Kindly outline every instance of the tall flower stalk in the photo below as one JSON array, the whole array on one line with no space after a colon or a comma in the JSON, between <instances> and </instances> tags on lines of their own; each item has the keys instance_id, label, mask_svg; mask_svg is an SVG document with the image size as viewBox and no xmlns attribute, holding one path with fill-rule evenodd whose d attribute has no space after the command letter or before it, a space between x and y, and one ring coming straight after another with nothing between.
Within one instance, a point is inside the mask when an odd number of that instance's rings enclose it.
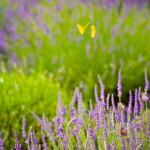
<instances>
[{"instance_id":1,"label":"tall flower stalk","mask_svg":"<svg viewBox=\"0 0 150 150\"><path fill-rule=\"evenodd\" d=\"M122 79L121 70L119 70L118 77L118 82L117 87L118 93L119 101L121 104L122 91Z\"/></svg>"}]
</instances>

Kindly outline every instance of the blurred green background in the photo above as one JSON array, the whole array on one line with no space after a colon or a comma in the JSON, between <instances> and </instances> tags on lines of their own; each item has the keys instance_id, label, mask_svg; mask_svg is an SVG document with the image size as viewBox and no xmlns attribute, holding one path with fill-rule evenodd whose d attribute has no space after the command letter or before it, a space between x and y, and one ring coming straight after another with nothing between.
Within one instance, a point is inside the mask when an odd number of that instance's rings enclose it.
<instances>
[{"instance_id":1,"label":"blurred green background","mask_svg":"<svg viewBox=\"0 0 150 150\"><path fill-rule=\"evenodd\" d=\"M29 124L36 126L35 120L31 115L32 111L40 116L44 112L49 118L53 118L55 114L57 103L57 98L58 92L61 92L63 101L68 107L72 98L73 92L77 85L83 93L84 103L88 105L90 97L94 102L94 87L98 82L97 76L99 73L105 86L106 95L110 93L115 93L115 101L118 101L117 94L117 78L119 69L122 70L123 95L122 100L127 106L128 98L128 91L139 87L140 85L143 89L145 83L144 78L144 70L147 69L149 73L150 61L150 20L149 16L150 12L148 6L140 7L134 4L130 7L122 3L106 5L98 5L96 1L91 2L71 1L36 1L2 0L0 6L0 67L0 130L5 136L7 132L12 135L15 130L21 130L22 115L26 113ZM76 23L84 25L90 23L82 36L79 32ZM92 39L90 35L91 31L90 26L95 24L96 30L96 36ZM99 94L101 88L98 86Z\"/></svg>"}]
</instances>

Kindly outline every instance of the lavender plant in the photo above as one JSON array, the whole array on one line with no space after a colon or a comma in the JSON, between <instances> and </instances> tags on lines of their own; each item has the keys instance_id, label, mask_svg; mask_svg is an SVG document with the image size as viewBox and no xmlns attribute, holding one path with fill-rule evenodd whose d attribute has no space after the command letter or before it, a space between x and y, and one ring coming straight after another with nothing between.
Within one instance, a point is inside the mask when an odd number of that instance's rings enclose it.
<instances>
[{"instance_id":1,"label":"lavender plant","mask_svg":"<svg viewBox=\"0 0 150 150\"><path fill-rule=\"evenodd\" d=\"M84 90L87 97L91 97L87 91L91 91L96 78L95 74L104 74L101 77L107 86L105 90L113 91L115 83L114 75L112 75L109 84L106 79L110 76L109 71L113 74L117 75L117 71L121 66L124 70L128 70L128 74L131 74L128 78L130 84L133 78L132 74L138 69L138 67L143 68L142 66L149 67L149 49L150 45L149 38L149 17L148 0L141 1L139 0L131 0L133 1L125 0L95 0L91 1L83 0L75 0L71 1L67 0L50 1L44 0L42 1L36 0L13 0L2 0L0 13L2 10L3 18L0 22L0 58L4 58L6 65L6 70L12 71L15 65L22 67L25 73L29 74L33 71L38 72L48 71L48 73L52 73L54 77L54 80L59 80L60 86L66 89L74 88L73 84L78 85L80 82ZM95 38L92 41L89 35L90 31L87 27L87 33L82 36L78 34L76 27L77 22L83 24L87 22L93 23L97 30ZM143 86L141 82L138 80L131 85L135 88L135 86L139 85ZM127 89L132 87L127 83L124 92L128 93ZM138 71L136 78L141 78L142 74ZM135 63L138 61L140 62L140 66ZM121 97L123 101L127 98ZM99 56L104 56L100 60ZM126 62L130 65L125 66ZM102 67L99 71L99 65ZM125 74L123 78L127 77ZM80 78L77 77L81 74Z\"/></svg>"},{"instance_id":2,"label":"lavender plant","mask_svg":"<svg viewBox=\"0 0 150 150\"><path fill-rule=\"evenodd\" d=\"M42 118L33 113L32 113L39 123L41 128L40 132L41 134L41 138L37 136L36 130L30 128L28 132L26 128L27 127L25 115L23 117L22 134L22 138L19 139L17 132L14 132L14 136L15 140L14 148L17 150L27 149L30 150L46 150L51 149L60 150L58 149L67 150L71 150L75 149L80 150L97 149L112 150L116 149L127 150L127 149L134 150L145 150L150 148L150 112L148 106L146 102L150 103L150 100L145 101L141 96L142 91L141 88L135 90L134 97L131 90L129 90L129 103L127 107L120 102L115 106L114 102L115 100L112 93L110 100L110 93L105 99L104 94L104 86L99 76L99 79L101 88L100 95L95 89L95 102L90 101L90 108L89 110L85 108L82 96L82 94L78 88L76 88L71 102L68 111L62 102L61 98L61 94L58 95L58 100L57 113L55 118L51 121L43 114ZM0 150L4 150L4 142L0 135ZM145 76L147 91L149 88L149 83L146 72ZM120 82L121 71L119 71L119 80ZM92 103L95 103L94 107Z\"/></svg>"}]
</instances>

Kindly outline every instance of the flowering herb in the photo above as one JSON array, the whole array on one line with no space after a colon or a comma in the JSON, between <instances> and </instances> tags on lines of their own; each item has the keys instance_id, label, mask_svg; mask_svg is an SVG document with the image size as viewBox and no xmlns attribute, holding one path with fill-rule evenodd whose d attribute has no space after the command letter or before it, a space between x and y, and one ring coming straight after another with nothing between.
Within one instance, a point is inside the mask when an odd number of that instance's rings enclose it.
<instances>
[{"instance_id":1,"label":"flowering herb","mask_svg":"<svg viewBox=\"0 0 150 150\"><path fill-rule=\"evenodd\" d=\"M149 108L145 111L143 106L146 101L142 101L141 98L142 88L135 89L134 102L133 101L131 90L129 92L129 103L127 109L123 103L118 103L115 107L115 99L112 93L111 96L111 106L109 103L110 93L106 98L104 95L104 87L105 87L100 78L98 78L100 84L101 90L98 94L97 87L95 89L95 107L90 99L90 107L88 111L84 105L82 94L78 88L75 89L74 95L70 104L69 110L68 112L66 108L62 101L60 92L58 95L58 104L56 116L51 122L43 113L42 119L33 113L33 115L38 121L41 127L41 133L40 140L36 131L31 128L27 133L27 128L26 119L23 115L22 128L22 138L21 140L18 133L14 131L14 138L15 136L14 145L15 149L18 150L24 149L25 146L28 149L36 150L61 149L67 150L78 149L78 150L85 149L102 149L106 150L117 149L123 149L121 150L129 149L148 148L150 139L150 115ZM4 141L0 134L0 150L4 150ZM100 92L100 98L97 97ZM132 104L133 106L134 110L132 110ZM118 78L121 80L121 77ZM118 90L122 90L121 88Z\"/></svg>"}]
</instances>

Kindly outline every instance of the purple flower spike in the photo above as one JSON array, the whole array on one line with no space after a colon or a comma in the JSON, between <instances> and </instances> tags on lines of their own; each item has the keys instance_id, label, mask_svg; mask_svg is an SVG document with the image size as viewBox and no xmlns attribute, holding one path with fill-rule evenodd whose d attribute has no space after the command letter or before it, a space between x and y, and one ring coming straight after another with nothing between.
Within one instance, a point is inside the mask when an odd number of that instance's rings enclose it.
<instances>
[{"instance_id":1,"label":"purple flower spike","mask_svg":"<svg viewBox=\"0 0 150 150\"><path fill-rule=\"evenodd\" d=\"M98 111L99 111L99 117L100 123L104 123L105 121L106 116L105 109L105 102L102 101L100 104L100 107Z\"/></svg>"},{"instance_id":2,"label":"purple flower spike","mask_svg":"<svg viewBox=\"0 0 150 150\"><path fill-rule=\"evenodd\" d=\"M121 124L121 114L119 110L117 108L116 110L115 117L119 124L120 122Z\"/></svg>"},{"instance_id":3,"label":"purple flower spike","mask_svg":"<svg viewBox=\"0 0 150 150\"><path fill-rule=\"evenodd\" d=\"M70 105L70 116L72 117L76 116L76 112L75 108L73 104L73 101Z\"/></svg>"},{"instance_id":4,"label":"purple flower spike","mask_svg":"<svg viewBox=\"0 0 150 150\"><path fill-rule=\"evenodd\" d=\"M4 150L4 144L3 139L2 141L0 136L0 150Z\"/></svg>"},{"instance_id":5,"label":"purple flower spike","mask_svg":"<svg viewBox=\"0 0 150 150\"><path fill-rule=\"evenodd\" d=\"M90 111L89 109L90 116L89 116L92 120L94 117L94 112L92 104L92 100L90 98Z\"/></svg>"},{"instance_id":6,"label":"purple flower spike","mask_svg":"<svg viewBox=\"0 0 150 150\"><path fill-rule=\"evenodd\" d=\"M78 114L81 115L82 115L84 110L83 109L82 94L81 92L78 99Z\"/></svg>"},{"instance_id":7,"label":"purple flower spike","mask_svg":"<svg viewBox=\"0 0 150 150\"><path fill-rule=\"evenodd\" d=\"M108 119L109 119L109 124L110 132L112 132L114 128L114 118L112 110L112 107L110 107Z\"/></svg>"},{"instance_id":8,"label":"purple flower spike","mask_svg":"<svg viewBox=\"0 0 150 150\"><path fill-rule=\"evenodd\" d=\"M111 150L111 145L108 143L106 143L106 146L107 150Z\"/></svg>"},{"instance_id":9,"label":"purple flower spike","mask_svg":"<svg viewBox=\"0 0 150 150\"><path fill-rule=\"evenodd\" d=\"M30 144L33 150L37 150L38 148L38 139L36 135L34 130L30 132L31 136L30 134L30 143L32 144Z\"/></svg>"},{"instance_id":10,"label":"purple flower spike","mask_svg":"<svg viewBox=\"0 0 150 150\"><path fill-rule=\"evenodd\" d=\"M144 101L148 101L149 99L148 93L147 92L143 92L145 93L142 93L142 100Z\"/></svg>"},{"instance_id":11,"label":"purple flower spike","mask_svg":"<svg viewBox=\"0 0 150 150\"><path fill-rule=\"evenodd\" d=\"M82 144L81 139L79 134L77 137L77 150L81 150L82 148Z\"/></svg>"},{"instance_id":12,"label":"purple flower spike","mask_svg":"<svg viewBox=\"0 0 150 150\"><path fill-rule=\"evenodd\" d=\"M139 112L138 101L138 91L139 90L135 89L135 93L134 104L134 115L135 115Z\"/></svg>"},{"instance_id":13,"label":"purple flower spike","mask_svg":"<svg viewBox=\"0 0 150 150\"><path fill-rule=\"evenodd\" d=\"M121 82L122 82L121 70L119 70L118 81L117 87L118 93L118 97L122 97L122 86Z\"/></svg>"},{"instance_id":14,"label":"purple flower spike","mask_svg":"<svg viewBox=\"0 0 150 150\"><path fill-rule=\"evenodd\" d=\"M96 125L96 129L97 131L100 127L99 114L98 109L99 111L99 107L98 104L97 104L94 110L94 118Z\"/></svg>"},{"instance_id":15,"label":"purple flower spike","mask_svg":"<svg viewBox=\"0 0 150 150\"><path fill-rule=\"evenodd\" d=\"M98 80L100 84L101 88L100 99L102 99L104 102L105 96L105 95L104 91L105 87L100 77L100 75L98 75Z\"/></svg>"},{"instance_id":16,"label":"purple flower spike","mask_svg":"<svg viewBox=\"0 0 150 150\"><path fill-rule=\"evenodd\" d=\"M74 119L70 120L69 124L74 125L78 123L79 119L77 118L72 118Z\"/></svg>"},{"instance_id":17,"label":"purple flower spike","mask_svg":"<svg viewBox=\"0 0 150 150\"><path fill-rule=\"evenodd\" d=\"M90 138L93 139L95 138L95 132L93 128L92 127L92 120L91 115L89 110L89 114L88 127L87 132Z\"/></svg>"},{"instance_id":18,"label":"purple flower spike","mask_svg":"<svg viewBox=\"0 0 150 150\"><path fill-rule=\"evenodd\" d=\"M19 141L18 137L17 132L14 132L15 142L15 149L18 150L22 150L22 147L20 143L19 145Z\"/></svg>"},{"instance_id":19,"label":"purple flower spike","mask_svg":"<svg viewBox=\"0 0 150 150\"><path fill-rule=\"evenodd\" d=\"M102 125L103 133L103 137L105 141L107 141L108 135L107 127L107 123L105 122L104 121Z\"/></svg>"},{"instance_id":20,"label":"purple flower spike","mask_svg":"<svg viewBox=\"0 0 150 150\"><path fill-rule=\"evenodd\" d=\"M113 110L115 112L116 109L114 99L114 95L112 93L111 97L111 101Z\"/></svg>"},{"instance_id":21,"label":"purple flower spike","mask_svg":"<svg viewBox=\"0 0 150 150\"><path fill-rule=\"evenodd\" d=\"M125 140L124 137L121 137L121 150L126 150L125 144Z\"/></svg>"},{"instance_id":22,"label":"purple flower spike","mask_svg":"<svg viewBox=\"0 0 150 150\"><path fill-rule=\"evenodd\" d=\"M150 112L148 115L148 129L150 132Z\"/></svg>"},{"instance_id":23,"label":"purple flower spike","mask_svg":"<svg viewBox=\"0 0 150 150\"><path fill-rule=\"evenodd\" d=\"M97 90L97 85L95 85L94 93L95 95L95 99L98 104L99 100Z\"/></svg>"},{"instance_id":24,"label":"purple flower spike","mask_svg":"<svg viewBox=\"0 0 150 150\"><path fill-rule=\"evenodd\" d=\"M22 137L25 138L27 134L26 133L26 119L24 114L23 119L22 132Z\"/></svg>"},{"instance_id":25,"label":"purple flower spike","mask_svg":"<svg viewBox=\"0 0 150 150\"><path fill-rule=\"evenodd\" d=\"M113 150L117 150L117 144L115 143L113 143Z\"/></svg>"},{"instance_id":26,"label":"purple flower spike","mask_svg":"<svg viewBox=\"0 0 150 150\"><path fill-rule=\"evenodd\" d=\"M43 145L42 143L43 147L44 148L42 149L47 150L49 149L45 139L45 135L42 128L41 129L42 141Z\"/></svg>"},{"instance_id":27,"label":"purple flower spike","mask_svg":"<svg viewBox=\"0 0 150 150\"><path fill-rule=\"evenodd\" d=\"M59 93L58 96L58 111L62 111L61 112L62 115L66 113L67 111L66 112L66 107L62 104L61 95L61 93Z\"/></svg>"},{"instance_id":28,"label":"purple flower spike","mask_svg":"<svg viewBox=\"0 0 150 150\"><path fill-rule=\"evenodd\" d=\"M74 92L72 100L75 102L76 100L77 102L80 92L78 87L77 86Z\"/></svg>"},{"instance_id":29,"label":"purple flower spike","mask_svg":"<svg viewBox=\"0 0 150 150\"><path fill-rule=\"evenodd\" d=\"M0 48L2 51L6 51L7 49L7 43L5 37L5 31L1 29L0 30Z\"/></svg>"},{"instance_id":30,"label":"purple flower spike","mask_svg":"<svg viewBox=\"0 0 150 150\"><path fill-rule=\"evenodd\" d=\"M106 101L106 106L108 112L109 110L109 104L110 92L107 96Z\"/></svg>"},{"instance_id":31,"label":"purple flower spike","mask_svg":"<svg viewBox=\"0 0 150 150\"><path fill-rule=\"evenodd\" d=\"M146 93L148 91L149 87L149 83L147 75L147 71L145 69L145 89L144 89Z\"/></svg>"},{"instance_id":32,"label":"purple flower spike","mask_svg":"<svg viewBox=\"0 0 150 150\"><path fill-rule=\"evenodd\" d=\"M142 111L144 107L144 105L142 101L141 94L141 87L139 87L138 93L138 97L139 107L140 111L139 109L140 113L141 116L142 112Z\"/></svg>"},{"instance_id":33,"label":"purple flower spike","mask_svg":"<svg viewBox=\"0 0 150 150\"><path fill-rule=\"evenodd\" d=\"M132 93L130 89L129 94L129 102L127 112L129 115L132 114L132 100L133 102L132 97Z\"/></svg>"},{"instance_id":34,"label":"purple flower spike","mask_svg":"<svg viewBox=\"0 0 150 150\"><path fill-rule=\"evenodd\" d=\"M89 136L90 136L91 139L94 139L95 137L95 133L93 128L92 127L88 127L87 131Z\"/></svg>"}]
</instances>

